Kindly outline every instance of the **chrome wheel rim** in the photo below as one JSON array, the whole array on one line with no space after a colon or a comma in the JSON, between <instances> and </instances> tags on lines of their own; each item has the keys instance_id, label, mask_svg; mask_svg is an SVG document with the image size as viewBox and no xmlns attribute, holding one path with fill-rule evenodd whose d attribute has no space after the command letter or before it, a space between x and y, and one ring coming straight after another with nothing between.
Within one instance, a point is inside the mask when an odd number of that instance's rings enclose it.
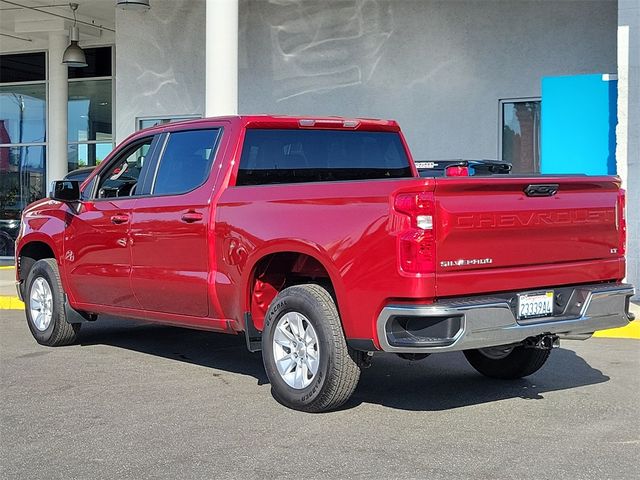
<instances>
[{"instance_id":1,"label":"chrome wheel rim","mask_svg":"<svg viewBox=\"0 0 640 480\"><path fill-rule=\"evenodd\" d=\"M509 346L503 345L504 346L499 346L479 349L479 352L488 358L495 360L505 359L513 350L514 348L513 346Z\"/></svg>"},{"instance_id":2,"label":"chrome wheel rim","mask_svg":"<svg viewBox=\"0 0 640 480\"><path fill-rule=\"evenodd\" d=\"M280 318L276 325L273 340L273 355L278 372L283 380L291 387L295 389L303 389L311 384L317 373L319 366L320 354L318 337L316 332L307 317L297 312L288 312Z\"/></svg>"},{"instance_id":3,"label":"chrome wheel rim","mask_svg":"<svg viewBox=\"0 0 640 480\"><path fill-rule=\"evenodd\" d=\"M40 331L45 331L49 326L51 322L53 313L53 298L51 289L47 280L43 277L37 277L32 284L30 293L29 304L30 312L32 321L36 329Z\"/></svg>"}]
</instances>

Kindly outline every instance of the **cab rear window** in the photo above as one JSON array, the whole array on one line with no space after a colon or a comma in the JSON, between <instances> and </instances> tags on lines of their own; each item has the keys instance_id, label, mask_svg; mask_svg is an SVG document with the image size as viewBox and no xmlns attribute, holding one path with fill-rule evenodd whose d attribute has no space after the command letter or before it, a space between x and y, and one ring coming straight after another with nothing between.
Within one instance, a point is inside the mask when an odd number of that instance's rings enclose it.
<instances>
[{"instance_id":1,"label":"cab rear window","mask_svg":"<svg viewBox=\"0 0 640 480\"><path fill-rule=\"evenodd\" d=\"M376 179L403 178L412 176L409 160L398 133L394 132L381 132L326 130L316 130L248 129L246 132L236 185L250 185Z\"/></svg>"}]
</instances>

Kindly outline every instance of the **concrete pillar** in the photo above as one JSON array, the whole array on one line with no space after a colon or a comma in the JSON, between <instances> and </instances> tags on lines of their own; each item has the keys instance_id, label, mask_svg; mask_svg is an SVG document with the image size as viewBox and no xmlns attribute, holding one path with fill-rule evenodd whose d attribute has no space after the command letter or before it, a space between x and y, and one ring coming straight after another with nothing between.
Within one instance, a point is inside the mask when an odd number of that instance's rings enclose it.
<instances>
[{"instance_id":1,"label":"concrete pillar","mask_svg":"<svg viewBox=\"0 0 640 480\"><path fill-rule=\"evenodd\" d=\"M46 176L47 186L47 193L49 193L51 181L62 179L68 172L67 150L68 88L68 66L61 64L64 51L70 42L66 33L57 32L49 34L48 82L48 115L47 130L48 146Z\"/></svg>"},{"instance_id":2,"label":"concrete pillar","mask_svg":"<svg viewBox=\"0 0 640 480\"><path fill-rule=\"evenodd\" d=\"M205 116L237 115L238 109L238 0L206 0L205 83L206 93Z\"/></svg>"}]
</instances>

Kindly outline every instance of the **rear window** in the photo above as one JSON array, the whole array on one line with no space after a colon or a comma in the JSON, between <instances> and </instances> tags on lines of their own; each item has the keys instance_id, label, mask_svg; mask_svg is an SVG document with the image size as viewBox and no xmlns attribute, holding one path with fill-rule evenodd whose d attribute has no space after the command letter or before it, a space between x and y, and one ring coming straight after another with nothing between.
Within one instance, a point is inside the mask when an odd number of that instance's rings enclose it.
<instances>
[{"instance_id":1,"label":"rear window","mask_svg":"<svg viewBox=\"0 0 640 480\"><path fill-rule=\"evenodd\" d=\"M324 130L288 130L250 129L246 132L236 185L251 185L376 179L412 177L410 164L399 135L395 132L379 132Z\"/></svg>"}]
</instances>

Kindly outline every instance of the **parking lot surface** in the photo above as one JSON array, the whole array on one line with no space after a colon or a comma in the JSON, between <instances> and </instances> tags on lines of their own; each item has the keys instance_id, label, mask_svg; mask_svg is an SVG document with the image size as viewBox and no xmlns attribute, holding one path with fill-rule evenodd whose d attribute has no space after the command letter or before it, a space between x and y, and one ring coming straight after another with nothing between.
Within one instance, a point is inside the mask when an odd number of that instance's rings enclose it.
<instances>
[{"instance_id":1,"label":"parking lot surface","mask_svg":"<svg viewBox=\"0 0 640 480\"><path fill-rule=\"evenodd\" d=\"M273 400L259 354L247 353L243 338L107 318L83 327L79 345L54 349L37 345L28 332L22 311L0 310L0 473L3 478L246 478L422 478L429 479L594 478L637 479L640 468L640 341L629 339L592 339L585 342L565 341L541 371L526 379L510 382L485 379L468 366L461 353L435 355L417 363L388 355L377 355L371 368L365 370L353 399L339 411L323 414L306 414L286 409Z\"/></svg>"}]
</instances>

